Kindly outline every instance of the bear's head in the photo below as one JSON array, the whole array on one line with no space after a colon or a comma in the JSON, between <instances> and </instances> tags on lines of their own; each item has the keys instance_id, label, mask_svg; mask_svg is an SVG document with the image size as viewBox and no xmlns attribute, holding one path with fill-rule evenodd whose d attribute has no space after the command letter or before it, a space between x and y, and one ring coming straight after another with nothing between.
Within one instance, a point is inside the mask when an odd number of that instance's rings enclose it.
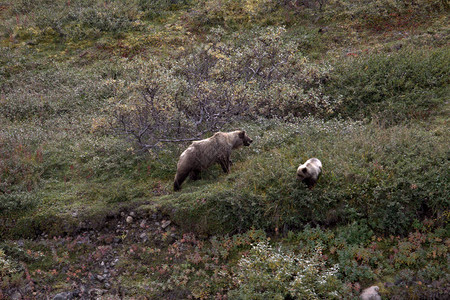
<instances>
[{"instance_id":1,"label":"bear's head","mask_svg":"<svg viewBox=\"0 0 450 300\"><path fill-rule=\"evenodd\" d=\"M310 175L308 171L307 167L306 167L302 165L302 166L299 167L297 171L297 179L300 180L304 180L306 178L310 177Z\"/></svg>"},{"instance_id":2,"label":"bear's head","mask_svg":"<svg viewBox=\"0 0 450 300\"><path fill-rule=\"evenodd\" d=\"M242 141L244 146L249 146L253 141L246 133L245 131L240 131L239 133L239 137Z\"/></svg>"}]
</instances>

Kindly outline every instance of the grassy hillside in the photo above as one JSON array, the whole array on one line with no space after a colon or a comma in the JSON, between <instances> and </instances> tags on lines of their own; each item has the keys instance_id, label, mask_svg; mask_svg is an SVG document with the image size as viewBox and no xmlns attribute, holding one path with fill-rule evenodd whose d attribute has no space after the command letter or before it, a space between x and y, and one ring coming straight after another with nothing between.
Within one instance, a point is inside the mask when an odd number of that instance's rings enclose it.
<instances>
[{"instance_id":1,"label":"grassy hillside","mask_svg":"<svg viewBox=\"0 0 450 300\"><path fill-rule=\"evenodd\" d=\"M448 264L449 228L449 80L450 66L448 1L277 1L85 0L29 1L0 2L0 298L41 298L66 292L65 297L146 298L180 299L357 298L363 288L377 283L384 298L395 299L414 297L445 299L450 287ZM218 165L202 173L202 180L184 182L182 192L172 192L177 159L192 138L210 137L216 130L244 129L255 143L232 153L233 163L231 174L223 174ZM324 171L315 189L309 190L294 177L298 165L313 156L321 159Z\"/></svg>"}]
</instances>

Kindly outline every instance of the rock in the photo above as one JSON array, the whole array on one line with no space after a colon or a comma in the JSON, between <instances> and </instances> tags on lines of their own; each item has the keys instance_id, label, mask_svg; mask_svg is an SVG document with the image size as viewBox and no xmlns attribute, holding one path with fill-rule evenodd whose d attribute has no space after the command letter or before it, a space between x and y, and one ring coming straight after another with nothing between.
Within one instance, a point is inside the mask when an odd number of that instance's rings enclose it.
<instances>
[{"instance_id":1,"label":"rock","mask_svg":"<svg viewBox=\"0 0 450 300\"><path fill-rule=\"evenodd\" d=\"M142 239L146 239L147 237L147 233L145 232L141 234L140 237Z\"/></svg>"},{"instance_id":2,"label":"rock","mask_svg":"<svg viewBox=\"0 0 450 300\"><path fill-rule=\"evenodd\" d=\"M131 211L129 215L133 217L135 216L135 212Z\"/></svg>"},{"instance_id":3,"label":"rock","mask_svg":"<svg viewBox=\"0 0 450 300\"><path fill-rule=\"evenodd\" d=\"M53 300L66 300L73 299L73 295L72 292L63 292L61 293L60 293L56 295L51 299Z\"/></svg>"},{"instance_id":4,"label":"rock","mask_svg":"<svg viewBox=\"0 0 450 300\"><path fill-rule=\"evenodd\" d=\"M80 285L80 293L83 294L86 292L86 287L84 285Z\"/></svg>"},{"instance_id":5,"label":"rock","mask_svg":"<svg viewBox=\"0 0 450 300\"><path fill-rule=\"evenodd\" d=\"M126 219L127 224L128 223L132 223L133 221L133 217L132 216L128 216Z\"/></svg>"},{"instance_id":6,"label":"rock","mask_svg":"<svg viewBox=\"0 0 450 300\"><path fill-rule=\"evenodd\" d=\"M90 289L88 293L91 297L100 296L106 292L106 290L99 289L95 288L91 289Z\"/></svg>"},{"instance_id":7,"label":"rock","mask_svg":"<svg viewBox=\"0 0 450 300\"><path fill-rule=\"evenodd\" d=\"M22 296L20 292L17 291L12 294L10 299L13 300L18 300L22 299Z\"/></svg>"},{"instance_id":8,"label":"rock","mask_svg":"<svg viewBox=\"0 0 450 300\"><path fill-rule=\"evenodd\" d=\"M105 276L97 275L96 278L100 281L102 282L105 278L103 277Z\"/></svg>"},{"instance_id":9,"label":"rock","mask_svg":"<svg viewBox=\"0 0 450 300\"><path fill-rule=\"evenodd\" d=\"M141 228L145 228L146 226L146 220L142 220L140 224L140 226Z\"/></svg>"},{"instance_id":10,"label":"rock","mask_svg":"<svg viewBox=\"0 0 450 300\"><path fill-rule=\"evenodd\" d=\"M381 297L378 292L379 291L379 287L377 286L371 286L371 287L364 289L360 296L360 299L363 300L381 300Z\"/></svg>"},{"instance_id":11,"label":"rock","mask_svg":"<svg viewBox=\"0 0 450 300\"><path fill-rule=\"evenodd\" d=\"M164 230L167 226L168 227L171 223L171 221L169 220L167 221L163 220L161 226Z\"/></svg>"}]
</instances>

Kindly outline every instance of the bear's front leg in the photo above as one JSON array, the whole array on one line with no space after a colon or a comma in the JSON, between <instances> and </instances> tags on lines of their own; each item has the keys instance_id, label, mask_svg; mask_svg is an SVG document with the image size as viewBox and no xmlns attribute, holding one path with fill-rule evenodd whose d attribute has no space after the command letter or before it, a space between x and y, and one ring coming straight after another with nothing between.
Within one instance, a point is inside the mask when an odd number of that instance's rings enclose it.
<instances>
[{"instance_id":1,"label":"bear's front leg","mask_svg":"<svg viewBox=\"0 0 450 300\"><path fill-rule=\"evenodd\" d=\"M225 158L220 160L220 164L224 173L229 173L231 165L231 162L229 158Z\"/></svg>"}]
</instances>

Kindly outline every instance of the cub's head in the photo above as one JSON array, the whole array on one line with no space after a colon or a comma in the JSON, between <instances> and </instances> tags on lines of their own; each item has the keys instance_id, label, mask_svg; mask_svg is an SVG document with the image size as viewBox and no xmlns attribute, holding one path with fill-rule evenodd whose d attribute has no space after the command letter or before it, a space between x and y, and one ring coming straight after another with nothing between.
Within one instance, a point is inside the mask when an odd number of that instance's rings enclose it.
<instances>
[{"instance_id":1,"label":"cub's head","mask_svg":"<svg viewBox=\"0 0 450 300\"><path fill-rule=\"evenodd\" d=\"M306 166L302 165L297 169L297 179L299 180L303 180L310 177L310 175Z\"/></svg>"},{"instance_id":2,"label":"cub's head","mask_svg":"<svg viewBox=\"0 0 450 300\"><path fill-rule=\"evenodd\" d=\"M240 131L239 134L238 133L240 139L241 139L244 146L249 146L253 141L246 133L245 131Z\"/></svg>"}]
</instances>

